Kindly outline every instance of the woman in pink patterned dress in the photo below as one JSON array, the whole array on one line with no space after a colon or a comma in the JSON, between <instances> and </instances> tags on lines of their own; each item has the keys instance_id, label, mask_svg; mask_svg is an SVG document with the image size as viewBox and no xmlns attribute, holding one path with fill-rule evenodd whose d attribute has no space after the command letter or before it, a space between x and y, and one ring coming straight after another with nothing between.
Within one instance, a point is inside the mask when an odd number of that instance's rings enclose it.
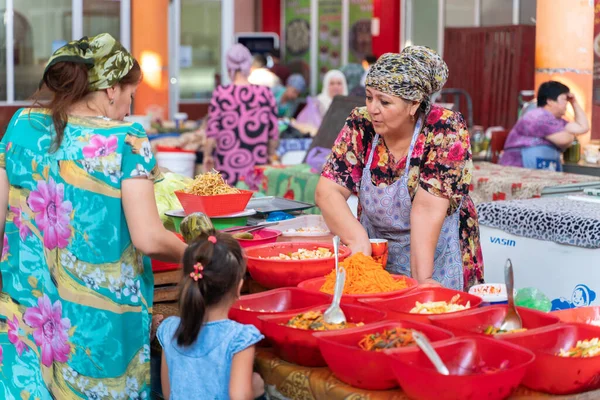
<instances>
[{"instance_id":1,"label":"woman in pink patterned dress","mask_svg":"<svg viewBox=\"0 0 600 400\"><path fill-rule=\"evenodd\" d=\"M207 143L204 153L204 164L205 170L216 169L221 172L230 185L234 185L251 173L255 165L261 165L268 164L275 154L278 140L278 126L276 114L276 103L272 92L266 87L251 85L248 81L252 57L248 49L240 44L235 44L228 52L226 61L229 74L232 84L224 86L218 86L213 93L209 110L207 129Z\"/></svg>"}]
</instances>

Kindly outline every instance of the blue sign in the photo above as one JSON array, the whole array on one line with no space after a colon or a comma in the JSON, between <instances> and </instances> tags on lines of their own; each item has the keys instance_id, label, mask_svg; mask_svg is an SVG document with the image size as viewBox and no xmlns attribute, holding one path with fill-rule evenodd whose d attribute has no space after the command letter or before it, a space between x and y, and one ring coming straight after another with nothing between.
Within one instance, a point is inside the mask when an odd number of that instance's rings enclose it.
<instances>
[{"instance_id":1,"label":"blue sign","mask_svg":"<svg viewBox=\"0 0 600 400\"><path fill-rule=\"evenodd\" d=\"M596 299L596 292L591 289L585 284L580 284L575 287L573 291L570 299L559 298L552 300L552 311L583 307L588 306Z\"/></svg>"}]
</instances>

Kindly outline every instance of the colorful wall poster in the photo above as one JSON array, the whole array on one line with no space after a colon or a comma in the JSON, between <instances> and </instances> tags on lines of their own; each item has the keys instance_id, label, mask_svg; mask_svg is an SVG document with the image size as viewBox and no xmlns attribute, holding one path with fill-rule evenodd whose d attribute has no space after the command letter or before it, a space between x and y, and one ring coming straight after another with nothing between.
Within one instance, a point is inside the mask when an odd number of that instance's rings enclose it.
<instances>
[{"instance_id":1,"label":"colorful wall poster","mask_svg":"<svg viewBox=\"0 0 600 400\"><path fill-rule=\"evenodd\" d=\"M311 0L285 0L285 24L284 28L285 36L285 59L288 63L294 61L301 60L309 64L310 60L310 24L311 20L310 9Z\"/></svg>"},{"instance_id":2,"label":"colorful wall poster","mask_svg":"<svg viewBox=\"0 0 600 400\"><path fill-rule=\"evenodd\" d=\"M318 69L319 73L318 90L321 91L324 76L330 69L339 69L341 66L341 62L342 10L341 0L319 0L318 5L319 19L318 58Z\"/></svg>"},{"instance_id":3,"label":"colorful wall poster","mask_svg":"<svg viewBox=\"0 0 600 400\"><path fill-rule=\"evenodd\" d=\"M360 63L365 55L372 54L372 46L371 23L373 15L373 0L350 0L349 5L349 44L348 61L351 63Z\"/></svg>"}]
</instances>

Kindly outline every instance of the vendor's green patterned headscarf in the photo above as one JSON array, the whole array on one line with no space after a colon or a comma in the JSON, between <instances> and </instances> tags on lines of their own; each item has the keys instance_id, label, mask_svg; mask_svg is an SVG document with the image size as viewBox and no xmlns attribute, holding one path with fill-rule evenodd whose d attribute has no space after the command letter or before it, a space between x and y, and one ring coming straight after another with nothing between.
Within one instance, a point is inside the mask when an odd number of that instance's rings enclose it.
<instances>
[{"instance_id":1,"label":"vendor's green patterned headscarf","mask_svg":"<svg viewBox=\"0 0 600 400\"><path fill-rule=\"evenodd\" d=\"M381 56L368 72L366 81L366 85L382 92L408 100L422 102L422 109L428 114L430 107L430 96L441 90L448 77L448 67L441 57L434 51L426 47L420 46L411 46L404 49L400 54L394 53L387 53Z\"/></svg>"},{"instance_id":2,"label":"vendor's green patterned headscarf","mask_svg":"<svg viewBox=\"0 0 600 400\"><path fill-rule=\"evenodd\" d=\"M50 67L60 62L72 62L85 64L89 67L88 77L90 90L95 91L109 88L114 86L124 77L128 74L134 64L134 59L130 53L117 41L110 34L104 33L91 38L85 37L77 41L73 41L58 49L50 58L45 69L42 81L43 82Z\"/></svg>"}]
</instances>

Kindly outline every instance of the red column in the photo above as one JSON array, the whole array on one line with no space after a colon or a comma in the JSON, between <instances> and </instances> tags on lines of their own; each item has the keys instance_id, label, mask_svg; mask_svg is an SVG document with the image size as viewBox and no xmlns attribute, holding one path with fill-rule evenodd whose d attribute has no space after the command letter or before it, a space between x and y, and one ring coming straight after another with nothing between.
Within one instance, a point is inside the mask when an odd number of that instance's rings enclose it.
<instances>
[{"instance_id":1,"label":"red column","mask_svg":"<svg viewBox=\"0 0 600 400\"><path fill-rule=\"evenodd\" d=\"M261 30L263 32L272 32L276 33L281 36L281 6L282 0L261 0L262 23Z\"/></svg>"},{"instance_id":2,"label":"red column","mask_svg":"<svg viewBox=\"0 0 600 400\"><path fill-rule=\"evenodd\" d=\"M379 35L373 35L372 44L373 54L378 57L387 52L400 52L400 0L373 0L373 17L379 19Z\"/></svg>"}]
</instances>

